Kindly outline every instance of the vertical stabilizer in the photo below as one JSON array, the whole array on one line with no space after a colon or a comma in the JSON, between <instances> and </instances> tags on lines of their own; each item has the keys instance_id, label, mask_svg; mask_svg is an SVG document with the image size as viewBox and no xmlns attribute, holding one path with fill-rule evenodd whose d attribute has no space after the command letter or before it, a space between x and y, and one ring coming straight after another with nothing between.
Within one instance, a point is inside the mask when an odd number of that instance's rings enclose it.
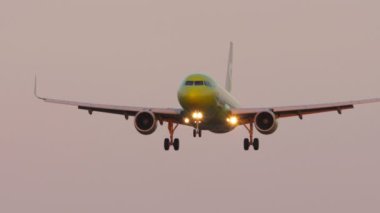
<instances>
[{"instance_id":1,"label":"vertical stabilizer","mask_svg":"<svg viewBox=\"0 0 380 213\"><path fill-rule=\"evenodd\" d=\"M229 56L228 59L227 74L226 78L225 89L229 92L231 92L232 88L232 73L233 57L233 42L230 42Z\"/></svg>"}]
</instances>

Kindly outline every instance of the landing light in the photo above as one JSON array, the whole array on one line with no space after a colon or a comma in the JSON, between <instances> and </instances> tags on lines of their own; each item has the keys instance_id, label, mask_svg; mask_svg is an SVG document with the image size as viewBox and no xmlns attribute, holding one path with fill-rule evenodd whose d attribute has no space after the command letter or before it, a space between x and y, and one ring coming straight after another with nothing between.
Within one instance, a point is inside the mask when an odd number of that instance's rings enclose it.
<instances>
[{"instance_id":1,"label":"landing light","mask_svg":"<svg viewBox=\"0 0 380 213\"><path fill-rule=\"evenodd\" d=\"M185 118L184 121L187 125L190 121L190 119L189 118Z\"/></svg>"},{"instance_id":2,"label":"landing light","mask_svg":"<svg viewBox=\"0 0 380 213\"><path fill-rule=\"evenodd\" d=\"M192 114L192 118L196 120L198 120L199 118L199 120L203 118L203 114L200 112L195 112Z\"/></svg>"},{"instance_id":3,"label":"landing light","mask_svg":"<svg viewBox=\"0 0 380 213\"><path fill-rule=\"evenodd\" d=\"M238 118L236 116L232 116L228 118L227 117L227 122L231 124L232 125L236 125L238 122Z\"/></svg>"}]
</instances>

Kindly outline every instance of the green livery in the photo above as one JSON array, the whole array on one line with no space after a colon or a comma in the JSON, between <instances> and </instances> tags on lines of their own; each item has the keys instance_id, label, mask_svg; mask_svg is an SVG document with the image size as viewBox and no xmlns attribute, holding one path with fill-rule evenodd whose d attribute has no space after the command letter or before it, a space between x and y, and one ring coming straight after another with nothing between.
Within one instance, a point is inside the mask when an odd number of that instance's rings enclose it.
<instances>
[{"instance_id":1,"label":"green livery","mask_svg":"<svg viewBox=\"0 0 380 213\"><path fill-rule=\"evenodd\" d=\"M202 74L194 74L187 77L182 83L178 91L178 100L184 111L184 117L191 119L192 112L198 111L203 113L205 117L204 117L199 125L200 129L207 130L217 133L224 133L232 130L235 126L229 124L226 120L230 115L230 110L239 106L238 102L233 97L230 93L216 83L214 80L207 76ZM193 122L189 122L191 125Z\"/></svg>"}]
</instances>

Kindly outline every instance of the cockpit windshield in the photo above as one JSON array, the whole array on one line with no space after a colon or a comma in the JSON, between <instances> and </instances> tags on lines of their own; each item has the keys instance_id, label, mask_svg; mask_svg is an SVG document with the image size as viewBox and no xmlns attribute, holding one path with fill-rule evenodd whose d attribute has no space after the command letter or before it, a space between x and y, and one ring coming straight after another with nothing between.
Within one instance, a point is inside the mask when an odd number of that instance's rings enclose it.
<instances>
[{"instance_id":1,"label":"cockpit windshield","mask_svg":"<svg viewBox=\"0 0 380 213\"><path fill-rule=\"evenodd\" d=\"M208 81L186 81L184 85L189 86L202 86L204 85L208 87L213 87L213 85Z\"/></svg>"},{"instance_id":2,"label":"cockpit windshield","mask_svg":"<svg viewBox=\"0 0 380 213\"><path fill-rule=\"evenodd\" d=\"M209 87L212 87L212 85L209 81L205 81L204 84Z\"/></svg>"},{"instance_id":3,"label":"cockpit windshield","mask_svg":"<svg viewBox=\"0 0 380 213\"><path fill-rule=\"evenodd\" d=\"M199 86L204 85L204 82L202 81L195 81L195 86Z\"/></svg>"}]
</instances>

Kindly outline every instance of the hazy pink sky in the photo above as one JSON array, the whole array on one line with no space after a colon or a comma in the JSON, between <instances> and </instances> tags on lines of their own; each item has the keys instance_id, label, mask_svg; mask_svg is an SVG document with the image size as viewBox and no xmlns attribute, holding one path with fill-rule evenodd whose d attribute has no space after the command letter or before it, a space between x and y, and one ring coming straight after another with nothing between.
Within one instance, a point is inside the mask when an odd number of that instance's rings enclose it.
<instances>
[{"instance_id":1,"label":"hazy pink sky","mask_svg":"<svg viewBox=\"0 0 380 213\"><path fill-rule=\"evenodd\" d=\"M39 77L39 92L43 96L92 102L144 106L178 107L176 93L180 83L189 73L204 72L224 84L229 40L235 42L234 80L233 93L244 106L269 106L303 104L380 97L380 2L368 0L319 0L213 1L79 0L0 0L0 96L1 100L0 123L0 212L12 213L25 212L81 212L269 212L378 212L380 200L379 142L380 120L380 104L359 106L354 110L344 112L342 116L335 113L307 116L301 122L296 118L280 120L278 132L269 136L257 135L261 140L261 151L244 153L242 143L247 134L243 127L224 135L216 135L205 131L202 139L192 138L192 128L180 127L175 133L181 140L181 151L163 151L163 140L168 134L166 127L161 127L152 136L142 136L134 128L132 118L128 122L121 116L96 113L91 117L85 112L72 107L47 104L33 98L33 81L35 72Z\"/></svg>"}]
</instances>

